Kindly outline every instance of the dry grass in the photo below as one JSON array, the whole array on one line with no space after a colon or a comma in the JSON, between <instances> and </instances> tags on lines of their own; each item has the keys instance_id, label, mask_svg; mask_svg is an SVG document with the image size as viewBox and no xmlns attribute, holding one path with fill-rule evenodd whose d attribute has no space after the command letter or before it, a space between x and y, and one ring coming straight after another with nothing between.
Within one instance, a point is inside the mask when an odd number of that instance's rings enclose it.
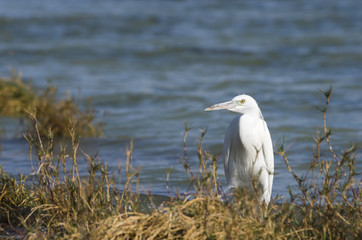
<instances>
[{"instance_id":1,"label":"dry grass","mask_svg":"<svg viewBox=\"0 0 362 240\"><path fill-rule=\"evenodd\" d=\"M24 83L21 79L21 75L16 73L13 71L10 78L0 78L0 116L15 117L24 119L28 119L27 113L35 114L39 125L39 130L42 135L46 135L49 128L52 129L52 133L56 136L69 136L69 129L75 126L78 130L80 135L85 136L98 136L102 134L101 123L95 123L95 117L93 109L89 106L82 110L77 106L75 99L68 96L64 99L58 100L56 99L57 91L57 87L49 86L38 93L28 84Z\"/></svg>"},{"instance_id":2,"label":"dry grass","mask_svg":"<svg viewBox=\"0 0 362 240\"><path fill-rule=\"evenodd\" d=\"M36 132L27 136L31 148L36 150L38 157L38 167L35 175L31 176L32 184L25 184L26 177L20 175L18 180L1 171L0 177L0 216L1 222L24 230L24 236L28 239L358 239L362 239L361 192L361 182L356 179L356 148L352 146L339 155L331 146L330 132L325 121L331 91L325 91L326 105L322 110L324 122L322 131L315 136L315 146L309 171L302 177L297 176L289 165L288 155L283 144L277 147L277 152L285 161L287 167L296 181L298 187L290 190L290 200L275 199L266 207L245 193L236 193L232 204L222 200L224 197L217 174L216 158L202 149L203 131L198 147L199 168L197 173L191 170L186 148L182 163L194 189L193 193L173 196L169 201L147 212L140 211L139 193L133 191L132 186L138 183L139 172L132 167L132 142L127 151L125 168L122 172L120 167L114 174L95 156L84 155L89 165L89 175L81 179L78 174L76 154L78 150L79 140L74 130L70 131L73 142L71 151L67 153L65 148L55 157L52 151L53 147L52 134L47 134L47 139L43 138L38 130L35 116L31 114ZM116 186L117 178L124 191L119 191ZM121 172L125 174L125 181L121 181ZM189 129L185 126L185 140Z\"/></svg>"}]
</instances>

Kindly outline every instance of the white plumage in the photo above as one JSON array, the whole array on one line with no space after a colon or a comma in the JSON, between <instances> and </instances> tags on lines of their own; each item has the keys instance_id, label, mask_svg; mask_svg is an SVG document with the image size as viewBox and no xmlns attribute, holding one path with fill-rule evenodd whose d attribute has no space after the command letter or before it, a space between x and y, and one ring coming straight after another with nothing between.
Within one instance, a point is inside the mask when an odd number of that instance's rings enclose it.
<instances>
[{"instance_id":1,"label":"white plumage","mask_svg":"<svg viewBox=\"0 0 362 240\"><path fill-rule=\"evenodd\" d=\"M243 114L233 119L226 131L225 135L223 151L224 169L228 184L228 189L239 188L246 189L250 191L254 191L253 180L255 181L258 191L261 196L262 200L268 204L271 197L273 180L274 164L274 159L272 143L269 131L260 109L256 101L251 96L245 95L240 95L235 97L230 101L216 104L204 110L209 111L224 109Z\"/></svg>"}]
</instances>

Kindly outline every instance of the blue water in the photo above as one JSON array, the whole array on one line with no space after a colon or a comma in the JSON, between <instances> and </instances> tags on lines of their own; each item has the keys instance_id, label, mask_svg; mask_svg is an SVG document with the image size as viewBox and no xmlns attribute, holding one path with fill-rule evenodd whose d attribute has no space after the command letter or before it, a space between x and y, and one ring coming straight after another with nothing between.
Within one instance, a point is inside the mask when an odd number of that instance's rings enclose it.
<instances>
[{"instance_id":1,"label":"blue water","mask_svg":"<svg viewBox=\"0 0 362 240\"><path fill-rule=\"evenodd\" d=\"M333 131L332 140L337 153L350 143L362 144L362 13L362 1L282 1L278 0L242 1L165 1L161 0L145 1L52 1L0 0L0 76L10 76L9 66L22 72L23 80L40 88L50 84L58 86L59 99L67 93L80 99L80 105L91 98L98 119L104 122L104 136L99 139L83 139L81 148L86 152L95 153L111 168L117 169L118 163L124 164L126 145L134 138L134 166L141 166L141 183L144 189L160 194L166 194L166 171L171 167L170 184L171 189L187 190L187 177L179 160L183 155L183 133L185 120L192 127L187 142L190 160L197 167L196 144L201 129L209 128L203 146L213 153L221 153L225 128L236 114L227 112L203 112L204 107L227 100L241 93L252 95L258 102L269 127L274 143L279 144L283 136L290 147L289 161L298 174L303 174L312 158L313 135L322 127L322 115L315 107L324 105L324 98L319 90L334 87L327 121ZM28 145L21 136L18 120L2 118L0 122L2 130L0 165L4 170L13 174L31 172L28 154ZM273 195L287 195L287 186L295 184L282 159L276 155L275 162L276 174L274 182ZM81 157L80 164L82 176L86 174L87 169ZM219 163L220 177L224 184L223 165ZM361 163L358 162L357 171L361 171Z\"/></svg>"}]
</instances>

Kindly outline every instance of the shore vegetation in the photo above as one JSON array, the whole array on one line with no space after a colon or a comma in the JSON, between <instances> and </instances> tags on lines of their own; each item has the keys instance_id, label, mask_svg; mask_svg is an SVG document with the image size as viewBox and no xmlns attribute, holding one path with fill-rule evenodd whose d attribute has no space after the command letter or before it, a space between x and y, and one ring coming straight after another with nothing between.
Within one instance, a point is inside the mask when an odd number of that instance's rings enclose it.
<instances>
[{"instance_id":1,"label":"shore vegetation","mask_svg":"<svg viewBox=\"0 0 362 240\"><path fill-rule=\"evenodd\" d=\"M68 129L72 144L69 149L63 146L58 153L54 153L54 134L49 127L46 134L41 130L38 112L28 114L33 128L25 135L31 150L36 155L36 159L30 159L35 166L33 175L25 175L11 176L0 168L0 238L15 237L30 239L362 239L361 183L356 169L357 155L357 147L352 145L338 151L332 146L331 131L326 124L326 118L332 89L323 92L326 100L324 107L320 109L323 117L321 129L314 137L314 145L309 170L302 176L298 176L289 164L288 150L283 142L275 146L275 153L283 159L292 179L288 197L279 196L273 199L268 206L241 191L235 193L232 202L227 200L217 173L217 157L204 150L202 142L207 131L203 131L197 144L197 157L188 157L186 146L181 162L185 169L185 178L189 179L193 190L187 194L171 193L162 204L155 204L152 195L143 194L138 190L140 171L132 165L133 145L131 141L126 151L125 164L117 169L111 169L97 157L83 153L83 158L88 164L88 173L85 177L79 175L78 167L80 138L74 125ZM198 159L199 166L197 170L191 168L190 159ZM185 142L189 128L185 126ZM147 198L147 210L144 206L144 198Z\"/></svg>"},{"instance_id":2,"label":"shore vegetation","mask_svg":"<svg viewBox=\"0 0 362 240\"><path fill-rule=\"evenodd\" d=\"M0 77L0 116L22 119L26 121L26 124L33 125L29 118L29 113L35 115L37 120L40 133L43 135L47 134L50 128L55 136L65 137L70 137L69 129L76 127L79 135L89 137L102 135L102 127L101 122L96 122L94 110L91 106L79 107L76 99L67 95L63 98L59 99L56 87L49 85L44 89L37 91L32 87L30 83L26 83L22 81L21 74L13 70L10 77ZM26 128L31 128L31 126L26 126Z\"/></svg>"}]
</instances>

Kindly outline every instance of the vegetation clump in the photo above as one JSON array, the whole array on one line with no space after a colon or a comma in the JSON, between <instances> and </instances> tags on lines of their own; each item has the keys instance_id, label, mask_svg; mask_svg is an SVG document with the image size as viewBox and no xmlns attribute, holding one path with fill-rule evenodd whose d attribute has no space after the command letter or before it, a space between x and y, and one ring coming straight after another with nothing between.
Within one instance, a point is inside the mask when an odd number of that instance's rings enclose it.
<instances>
[{"instance_id":1,"label":"vegetation clump","mask_svg":"<svg viewBox=\"0 0 362 240\"><path fill-rule=\"evenodd\" d=\"M95 123L95 118L94 111L89 107L82 111L76 103L75 99L68 96L64 99L58 100L56 99L57 91L57 87L49 86L38 93L28 84L24 83L21 79L21 75L13 72L10 78L0 78L0 116L15 117L24 119L28 119L28 113L35 114L39 125L39 130L42 135L47 134L49 128L52 129L52 133L56 136L70 136L69 129L74 126L76 126L81 136L98 136L102 134L101 123Z\"/></svg>"},{"instance_id":2,"label":"vegetation clump","mask_svg":"<svg viewBox=\"0 0 362 240\"><path fill-rule=\"evenodd\" d=\"M0 78L0 113L2 116L19 117L24 115L25 111L31 111L31 105L35 100L36 96L34 92L30 86L25 84L21 79L20 74L16 75L13 72L10 78Z\"/></svg>"},{"instance_id":3,"label":"vegetation clump","mask_svg":"<svg viewBox=\"0 0 362 240\"><path fill-rule=\"evenodd\" d=\"M185 150L185 155L181 161L194 189L192 193L170 195L169 200L159 206L150 207L149 212L140 211L140 194L131 187L138 184L139 171L132 167L132 142L126 152L126 163L123 171L119 168L112 171L95 156L90 156L84 153L84 157L88 164L88 175L81 178L78 173L77 162L77 155L79 140L74 130L70 131L73 146L68 154L64 146L57 155L53 154L53 134L47 134L45 139L37 130L26 137L32 149L36 150L38 161L37 167L32 176L12 177L0 170L0 217L3 236L12 229L17 229L19 235L28 239L362 239L361 183L356 177L357 173L355 168L357 159L355 147L346 148L341 154L337 154L331 144L331 131L327 128L325 119L331 91L325 91L326 105L322 110L324 122L322 132L315 135L315 146L309 171L303 177L297 176L290 166L287 152L283 144L278 145L276 151L284 160L287 167L296 181L295 188L289 188L290 200L277 197L266 206L243 192L235 193L232 204L226 200L217 173L216 157L204 151L201 145L206 131L202 132L198 148L199 171L195 172L190 168L189 159ZM32 115L35 130L38 123L34 115ZM189 128L185 127L185 140ZM26 179L33 182L26 185Z\"/></svg>"}]
</instances>

